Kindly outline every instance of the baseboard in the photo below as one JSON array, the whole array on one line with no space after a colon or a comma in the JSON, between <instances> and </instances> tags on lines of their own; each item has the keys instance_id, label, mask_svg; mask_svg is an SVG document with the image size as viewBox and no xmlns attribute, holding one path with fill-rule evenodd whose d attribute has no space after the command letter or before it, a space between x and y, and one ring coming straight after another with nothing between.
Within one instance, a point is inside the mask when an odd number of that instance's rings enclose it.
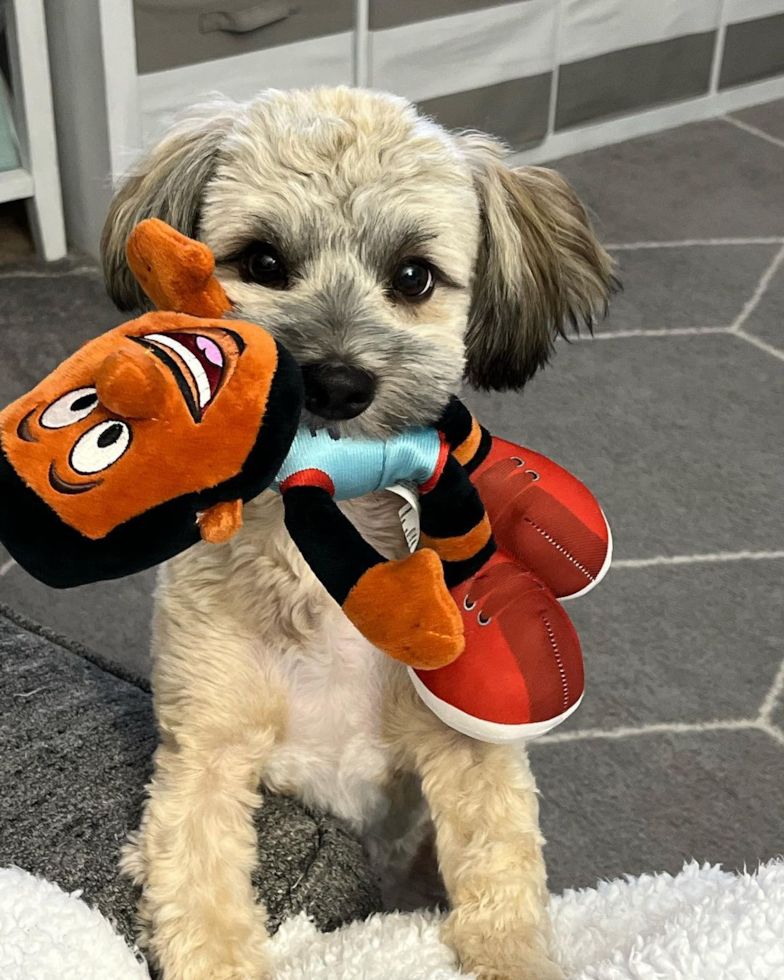
<instances>
[{"instance_id":1,"label":"baseboard","mask_svg":"<svg viewBox=\"0 0 784 980\"><path fill-rule=\"evenodd\" d=\"M725 90L698 98L653 109L632 115L609 119L598 123L553 133L537 146L512 155L509 161L515 165L534 164L556 160L563 157L691 123L721 116L738 110L784 97L784 76L761 82Z\"/></svg>"}]
</instances>

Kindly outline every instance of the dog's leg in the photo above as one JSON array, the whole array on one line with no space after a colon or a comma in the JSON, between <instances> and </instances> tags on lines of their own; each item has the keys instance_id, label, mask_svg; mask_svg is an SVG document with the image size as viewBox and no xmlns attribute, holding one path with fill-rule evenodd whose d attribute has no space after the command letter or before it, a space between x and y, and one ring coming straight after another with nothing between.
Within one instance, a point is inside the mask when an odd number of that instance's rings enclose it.
<instances>
[{"instance_id":1,"label":"dog's leg","mask_svg":"<svg viewBox=\"0 0 784 980\"><path fill-rule=\"evenodd\" d=\"M265 691L262 677L256 672L250 644L194 614L168 630L159 650L160 664L156 666L156 707L162 734L142 826L124 852L122 867L143 888L139 910L142 927L141 939L166 980L260 980L269 976L264 906L256 903L249 875L257 862L257 843L252 814L261 801L257 792L261 772L282 724L279 707Z\"/></svg>"},{"instance_id":2,"label":"dog's leg","mask_svg":"<svg viewBox=\"0 0 784 980\"><path fill-rule=\"evenodd\" d=\"M409 760L419 774L435 826L438 859L452 908L445 925L443 939L455 949L464 971L475 971L482 980L562 980L563 974L551 957L549 917L547 911L546 871L542 851L544 841L539 828L536 788L524 751L512 747L492 745L469 739L447 728L422 705L410 705L407 725L396 726Z\"/></svg>"}]
</instances>

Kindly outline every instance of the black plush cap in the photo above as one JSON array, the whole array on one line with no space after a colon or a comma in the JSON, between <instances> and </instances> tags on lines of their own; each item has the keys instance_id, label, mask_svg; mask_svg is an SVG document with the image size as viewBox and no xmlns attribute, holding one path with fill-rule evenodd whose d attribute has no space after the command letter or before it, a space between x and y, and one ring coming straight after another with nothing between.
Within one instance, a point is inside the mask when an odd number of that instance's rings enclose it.
<instances>
[{"instance_id":1,"label":"black plush cap","mask_svg":"<svg viewBox=\"0 0 784 980\"><path fill-rule=\"evenodd\" d=\"M290 447L298 426L303 400L301 372L291 355L278 344L278 363L269 394L267 406L255 443L238 474L216 486L170 500L118 526L100 540L89 539L62 521L58 515L24 483L0 448L0 541L20 566L45 584L60 589L126 576L154 566L182 552L201 540L196 515L217 503L239 499L248 502L271 485Z\"/></svg>"}]
</instances>

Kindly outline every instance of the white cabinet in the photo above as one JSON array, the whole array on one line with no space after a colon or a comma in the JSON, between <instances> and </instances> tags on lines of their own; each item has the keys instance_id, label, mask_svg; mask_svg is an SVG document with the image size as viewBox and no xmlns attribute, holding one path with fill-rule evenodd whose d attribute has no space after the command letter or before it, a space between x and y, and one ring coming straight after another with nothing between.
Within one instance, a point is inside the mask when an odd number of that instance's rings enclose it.
<instances>
[{"instance_id":1,"label":"white cabinet","mask_svg":"<svg viewBox=\"0 0 784 980\"><path fill-rule=\"evenodd\" d=\"M334 0L46 0L60 155L68 233L74 243L95 255L113 184L183 108L217 94L244 101L265 87L290 88L353 83L402 94L450 129L475 128L494 133L537 162L784 96L784 0ZM36 6L42 0L16 0L16 4Z\"/></svg>"}]
</instances>

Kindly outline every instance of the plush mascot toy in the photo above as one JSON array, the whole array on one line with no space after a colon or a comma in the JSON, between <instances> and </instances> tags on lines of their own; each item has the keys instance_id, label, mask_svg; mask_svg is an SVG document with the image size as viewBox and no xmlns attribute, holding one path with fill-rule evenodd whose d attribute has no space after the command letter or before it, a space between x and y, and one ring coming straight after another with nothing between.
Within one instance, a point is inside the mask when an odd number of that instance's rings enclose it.
<instances>
[{"instance_id":1,"label":"plush mascot toy","mask_svg":"<svg viewBox=\"0 0 784 980\"><path fill-rule=\"evenodd\" d=\"M448 724L475 737L496 741L530 737L552 727L574 711L583 693L582 658L576 634L558 600L587 591L607 571L610 535L601 510L583 485L544 457L490 436L454 398L434 429L410 429L387 441L343 439L297 427L302 404L301 374L290 356L259 326L228 318L230 303L214 275L210 250L153 219L138 225L127 244L130 267L158 309L87 343L33 390L0 413L0 539L20 564L50 586L65 587L129 574L168 559L201 540L225 544L242 525L242 505L270 486L282 494L287 528L312 569L358 629L378 648L408 665L418 694ZM335 504L404 481L419 488L423 548L398 561L387 561L364 540ZM499 548L474 483L479 487L501 536Z\"/></svg>"}]
</instances>

